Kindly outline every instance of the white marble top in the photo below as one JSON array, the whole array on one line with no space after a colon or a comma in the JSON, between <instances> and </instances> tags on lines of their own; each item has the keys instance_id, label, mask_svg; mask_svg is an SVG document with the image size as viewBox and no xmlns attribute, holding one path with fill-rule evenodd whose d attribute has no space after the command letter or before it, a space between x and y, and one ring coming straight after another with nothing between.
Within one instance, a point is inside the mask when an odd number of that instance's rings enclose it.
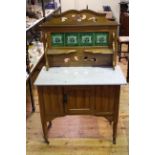
<instances>
[{"instance_id":1,"label":"white marble top","mask_svg":"<svg viewBox=\"0 0 155 155\"><path fill-rule=\"evenodd\" d=\"M115 70L114 70L111 68L93 67L53 67L46 71L45 67L43 67L36 80L34 84L38 86L51 85L51 86L62 85L121 85L126 84L126 80L119 66L116 66Z\"/></svg>"}]
</instances>

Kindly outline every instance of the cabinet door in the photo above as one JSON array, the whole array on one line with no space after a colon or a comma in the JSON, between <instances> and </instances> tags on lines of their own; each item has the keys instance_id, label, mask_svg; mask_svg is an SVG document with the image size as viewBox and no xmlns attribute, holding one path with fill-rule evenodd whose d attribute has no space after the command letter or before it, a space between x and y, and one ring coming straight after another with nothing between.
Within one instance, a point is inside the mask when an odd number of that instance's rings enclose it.
<instances>
[{"instance_id":1,"label":"cabinet door","mask_svg":"<svg viewBox=\"0 0 155 155\"><path fill-rule=\"evenodd\" d=\"M93 87L81 86L72 86L70 87L64 87L64 98L65 110L67 114L91 114L93 109Z\"/></svg>"},{"instance_id":2,"label":"cabinet door","mask_svg":"<svg viewBox=\"0 0 155 155\"><path fill-rule=\"evenodd\" d=\"M113 113L114 108L115 94L115 86L96 86L95 89L95 99L94 106L95 114L100 115L112 115Z\"/></svg>"},{"instance_id":3,"label":"cabinet door","mask_svg":"<svg viewBox=\"0 0 155 155\"><path fill-rule=\"evenodd\" d=\"M46 115L59 115L63 114L63 96L62 98L63 92L61 87L54 86L52 87L45 86L47 87L43 87L42 89L43 93L42 91L43 94L44 108Z\"/></svg>"}]
</instances>

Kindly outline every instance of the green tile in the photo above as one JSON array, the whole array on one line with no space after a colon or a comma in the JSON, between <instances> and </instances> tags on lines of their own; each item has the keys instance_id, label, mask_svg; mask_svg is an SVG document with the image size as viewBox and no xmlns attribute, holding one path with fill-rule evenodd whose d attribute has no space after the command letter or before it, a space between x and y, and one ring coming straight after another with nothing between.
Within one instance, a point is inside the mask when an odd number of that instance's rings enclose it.
<instances>
[{"instance_id":1,"label":"green tile","mask_svg":"<svg viewBox=\"0 0 155 155\"><path fill-rule=\"evenodd\" d=\"M64 33L52 33L51 36L51 45L54 46L64 46Z\"/></svg>"},{"instance_id":2,"label":"green tile","mask_svg":"<svg viewBox=\"0 0 155 155\"><path fill-rule=\"evenodd\" d=\"M65 46L78 46L79 44L79 34L77 33L65 33Z\"/></svg>"},{"instance_id":3,"label":"green tile","mask_svg":"<svg viewBox=\"0 0 155 155\"><path fill-rule=\"evenodd\" d=\"M94 34L91 32L87 32L85 33L80 33L80 45L83 46L93 46L94 45L94 41L93 37L94 39Z\"/></svg>"},{"instance_id":4,"label":"green tile","mask_svg":"<svg viewBox=\"0 0 155 155\"><path fill-rule=\"evenodd\" d=\"M109 35L107 32L96 32L95 35L95 46L104 46L108 45Z\"/></svg>"}]
</instances>

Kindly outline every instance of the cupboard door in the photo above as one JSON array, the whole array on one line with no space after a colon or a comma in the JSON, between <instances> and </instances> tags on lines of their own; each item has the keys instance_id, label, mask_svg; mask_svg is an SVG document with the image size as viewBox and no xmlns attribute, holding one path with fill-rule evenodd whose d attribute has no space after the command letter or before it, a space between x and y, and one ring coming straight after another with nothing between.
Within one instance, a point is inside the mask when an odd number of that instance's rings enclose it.
<instances>
[{"instance_id":1,"label":"cupboard door","mask_svg":"<svg viewBox=\"0 0 155 155\"><path fill-rule=\"evenodd\" d=\"M47 86L42 88L43 90L43 94L44 106L46 115L59 115L63 114L63 92L61 87L53 86L54 87Z\"/></svg>"},{"instance_id":2,"label":"cupboard door","mask_svg":"<svg viewBox=\"0 0 155 155\"><path fill-rule=\"evenodd\" d=\"M95 89L95 99L94 106L95 114L100 115L111 115L113 112L114 108L115 92L115 87L113 86L96 86Z\"/></svg>"},{"instance_id":3,"label":"cupboard door","mask_svg":"<svg viewBox=\"0 0 155 155\"><path fill-rule=\"evenodd\" d=\"M93 87L81 86L72 86L68 87L64 87L64 97L65 101L64 102L65 106L65 110L67 114L91 114L93 109Z\"/></svg>"}]
</instances>

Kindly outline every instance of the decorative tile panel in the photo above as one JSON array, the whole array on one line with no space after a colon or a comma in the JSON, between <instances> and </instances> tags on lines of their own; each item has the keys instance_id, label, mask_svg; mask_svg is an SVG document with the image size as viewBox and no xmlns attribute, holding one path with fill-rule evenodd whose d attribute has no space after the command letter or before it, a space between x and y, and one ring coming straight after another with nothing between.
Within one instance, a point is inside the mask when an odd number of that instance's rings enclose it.
<instances>
[{"instance_id":1,"label":"decorative tile panel","mask_svg":"<svg viewBox=\"0 0 155 155\"><path fill-rule=\"evenodd\" d=\"M81 32L79 33L74 32L70 33L52 33L51 36L51 46L55 47L55 46L59 47L60 45L60 47L67 46L105 46L109 45L109 33L105 32Z\"/></svg>"}]
</instances>

